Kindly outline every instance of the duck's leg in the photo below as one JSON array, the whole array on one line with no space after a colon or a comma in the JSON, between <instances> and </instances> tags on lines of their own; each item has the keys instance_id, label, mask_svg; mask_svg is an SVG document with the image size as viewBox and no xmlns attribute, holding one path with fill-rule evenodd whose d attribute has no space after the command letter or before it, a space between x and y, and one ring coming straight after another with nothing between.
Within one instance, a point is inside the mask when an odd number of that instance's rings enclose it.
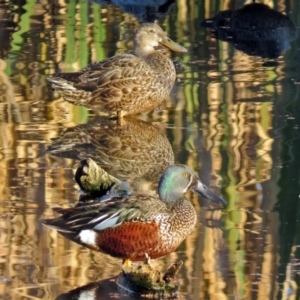
<instances>
[{"instance_id":1,"label":"duck's leg","mask_svg":"<svg viewBox=\"0 0 300 300\"><path fill-rule=\"evenodd\" d=\"M117 121L118 125L120 125L124 124L123 118L124 116L124 112L122 111L117 111Z\"/></svg>"},{"instance_id":2,"label":"duck's leg","mask_svg":"<svg viewBox=\"0 0 300 300\"><path fill-rule=\"evenodd\" d=\"M131 260L127 258L125 259L123 259L123 265L122 263L124 269L125 266L126 267L130 268L131 266Z\"/></svg>"},{"instance_id":3,"label":"duck's leg","mask_svg":"<svg viewBox=\"0 0 300 300\"><path fill-rule=\"evenodd\" d=\"M151 260L148 254L146 253L145 252L145 256L144 263L146 265L150 265Z\"/></svg>"}]
</instances>

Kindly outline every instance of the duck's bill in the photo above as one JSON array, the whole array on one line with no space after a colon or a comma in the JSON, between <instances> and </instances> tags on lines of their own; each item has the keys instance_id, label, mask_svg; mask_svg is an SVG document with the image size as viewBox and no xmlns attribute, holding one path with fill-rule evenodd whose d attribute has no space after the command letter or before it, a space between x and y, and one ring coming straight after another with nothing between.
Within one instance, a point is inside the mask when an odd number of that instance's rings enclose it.
<instances>
[{"instance_id":1,"label":"duck's bill","mask_svg":"<svg viewBox=\"0 0 300 300\"><path fill-rule=\"evenodd\" d=\"M220 203L223 205L227 205L227 201L220 197L214 193L206 186L202 183L203 182L198 181L197 185L193 190L194 192L203 196L215 202Z\"/></svg>"},{"instance_id":2,"label":"duck's bill","mask_svg":"<svg viewBox=\"0 0 300 300\"><path fill-rule=\"evenodd\" d=\"M188 50L179 44L175 42L168 37L167 36L165 37L159 42L163 45L169 48L174 51L179 52L187 52Z\"/></svg>"}]
</instances>

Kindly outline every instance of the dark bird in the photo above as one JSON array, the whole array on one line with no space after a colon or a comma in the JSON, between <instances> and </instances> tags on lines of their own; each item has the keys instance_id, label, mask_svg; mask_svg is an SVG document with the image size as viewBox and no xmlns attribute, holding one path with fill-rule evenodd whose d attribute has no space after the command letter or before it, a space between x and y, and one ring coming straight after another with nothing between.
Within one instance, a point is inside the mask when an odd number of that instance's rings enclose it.
<instances>
[{"instance_id":1,"label":"dark bird","mask_svg":"<svg viewBox=\"0 0 300 300\"><path fill-rule=\"evenodd\" d=\"M284 50L288 50L290 47L290 41L294 40L297 36L297 31L295 26L291 20L285 15L277 11L262 3L251 3L237 10L227 10L219 12L215 17L202 21L202 26L211 29L214 36L219 39L231 43L236 48L244 52L249 55L256 55L265 58L276 58L281 55Z\"/></svg>"},{"instance_id":2,"label":"dark bird","mask_svg":"<svg viewBox=\"0 0 300 300\"><path fill-rule=\"evenodd\" d=\"M110 5L112 4L121 7L122 11L129 14L133 15L142 22L153 22L162 18L169 13L172 6L177 0L142 0L144 1L136 0L92 0L96 3L103 5Z\"/></svg>"}]
</instances>

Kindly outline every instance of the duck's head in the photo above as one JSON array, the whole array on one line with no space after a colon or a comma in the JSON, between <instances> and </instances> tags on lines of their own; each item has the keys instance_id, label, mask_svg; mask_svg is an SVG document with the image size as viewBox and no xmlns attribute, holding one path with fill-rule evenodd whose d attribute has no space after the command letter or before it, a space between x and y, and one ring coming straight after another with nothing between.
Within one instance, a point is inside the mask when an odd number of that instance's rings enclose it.
<instances>
[{"instance_id":1,"label":"duck's head","mask_svg":"<svg viewBox=\"0 0 300 300\"><path fill-rule=\"evenodd\" d=\"M215 202L225 205L228 203L225 200L215 194L207 187L202 183L196 173L192 169L185 165L180 164L176 164L168 167L164 172L161 177L159 184L159 194L162 201L167 202L175 201L183 198L183 194L187 192L187 191L191 191L195 193L203 196Z\"/></svg>"},{"instance_id":2,"label":"duck's head","mask_svg":"<svg viewBox=\"0 0 300 300\"><path fill-rule=\"evenodd\" d=\"M154 48L160 45L164 45L174 51L179 52L187 52L187 49L175 42L170 39L159 26L153 23L143 23L137 30L134 41L135 47L135 51L152 52Z\"/></svg>"}]
</instances>

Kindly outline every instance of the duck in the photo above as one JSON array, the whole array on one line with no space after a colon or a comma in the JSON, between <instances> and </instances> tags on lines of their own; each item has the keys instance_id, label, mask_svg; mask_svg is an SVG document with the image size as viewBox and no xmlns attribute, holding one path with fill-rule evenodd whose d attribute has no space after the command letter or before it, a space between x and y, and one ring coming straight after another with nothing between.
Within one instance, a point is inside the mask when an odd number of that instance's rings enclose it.
<instances>
[{"instance_id":1,"label":"duck","mask_svg":"<svg viewBox=\"0 0 300 300\"><path fill-rule=\"evenodd\" d=\"M148 111L160 106L169 95L176 79L176 72L173 62L161 51L157 51L156 47L162 45L174 51L181 52L187 52L187 49L170 39L158 25L153 23L144 23L138 28L134 38L134 48L132 53L128 53L120 54L96 63L91 64L80 71L68 73L58 73L51 77L47 78L53 89L57 91L67 101L77 105L81 105L95 110L112 114L117 114L119 120L126 115L131 115Z\"/></svg>"},{"instance_id":2,"label":"duck","mask_svg":"<svg viewBox=\"0 0 300 300\"><path fill-rule=\"evenodd\" d=\"M174 151L161 125L148 122L129 116L125 116L122 120L122 125L118 124L118 120L96 116L87 123L68 128L57 137L53 139L51 144L47 148L46 152L50 155L78 160L91 159L111 175L122 181L127 181L133 189L141 191L146 186L152 186L152 183L157 184L163 171L169 166L174 164Z\"/></svg>"},{"instance_id":3,"label":"duck","mask_svg":"<svg viewBox=\"0 0 300 300\"><path fill-rule=\"evenodd\" d=\"M191 202L186 199L185 192L192 191L222 205L226 205L226 201L214 193L202 183L197 175L190 167L180 164L176 164L166 168L161 177L158 186L158 196L146 194L133 194L121 197L117 197L103 202L97 202L70 208L53 208L62 215L53 219L44 219L40 222L47 227L56 230L65 237L90 249L104 253L123 260L123 266L131 266L131 261L143 261L147 258L152 259L164 256L176 250L179 246L195 227L197 220L197 214Z\"/></svg>"}]
</instances>

